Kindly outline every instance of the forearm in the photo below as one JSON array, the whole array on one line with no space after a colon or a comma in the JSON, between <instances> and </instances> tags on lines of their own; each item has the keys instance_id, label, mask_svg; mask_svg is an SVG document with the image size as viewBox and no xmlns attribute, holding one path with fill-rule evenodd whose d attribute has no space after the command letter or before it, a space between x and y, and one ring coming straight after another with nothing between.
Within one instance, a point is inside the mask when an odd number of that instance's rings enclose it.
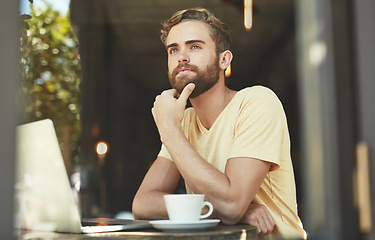
<instances>
[{"instance_id":1,"label":"forearm","mask_svg":"<svg viewBox=\"0 0 375 240\"><path fill-rule=\"evenodd\" d=\"M251 200L248 198L239 197L236 188L231 185L230 178L224 173L222 173L205 160L194 150L189 142L184 135L183 132L174 128L170 135L165 134L164 137L165 141L164 142L176 165L184 179L194 193L201 193L205 194L207 200L213 204L215 209L215 213L224 223L231 224L237 223L245 212Z\"/></svg>"},{"instance_id":2,"label":"forearm","mask_svg":"<svg viewBox=\"0 0 375 240\"><path fill-rule=\"evenodd\" d=\"M151 191L153 192L137 193L133 201L133 214L135 219L149 220L160 219L168 219L168 217L164 202L163 195L167 194L169 193L158 191Z\"/></svg>"},{"instance_id":3,"label":"forearm","mask_svg":"<svg viewBox=\"0 0 375 240\"><path fill-rule=\"evenodd\" d=\"M181 177L180 173L174 163L169 160L162 158L157 158L147 173L133 200L133 214L136 219L166 219L168 218L165 206L163 195L172 193L176 187Z\"/></svg>"}]
</instances>

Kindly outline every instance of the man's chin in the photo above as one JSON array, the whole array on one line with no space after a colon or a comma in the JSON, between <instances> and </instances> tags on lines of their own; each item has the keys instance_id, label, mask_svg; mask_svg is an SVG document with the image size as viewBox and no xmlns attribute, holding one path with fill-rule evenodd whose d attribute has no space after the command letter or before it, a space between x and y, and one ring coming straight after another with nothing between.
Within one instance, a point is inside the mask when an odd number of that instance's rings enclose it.
<instances>
[{"instance_id":1,"label":"man's chin","mask_svg":"<svg viewBox=\"0 0 375 240\"><path fill-rule=\"evenodd\" d=\"M194 81L189 81L182 84L179 84L179 86L173 86L174 90L175 89L181 94L183 90L189 83L194 83L195 85Z\"/></svg>"}]
</instances>

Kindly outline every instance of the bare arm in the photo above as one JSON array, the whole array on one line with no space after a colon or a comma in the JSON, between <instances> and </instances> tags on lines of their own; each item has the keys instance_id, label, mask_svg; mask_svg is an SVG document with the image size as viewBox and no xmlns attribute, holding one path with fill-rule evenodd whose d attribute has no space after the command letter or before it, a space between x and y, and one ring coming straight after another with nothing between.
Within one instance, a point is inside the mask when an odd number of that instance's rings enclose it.
<instances>
[{"instance_id":1,"label":"bare arm","mask_svg":"<svg viewBox=\"0 0 375 240\"><path fill-rule=\"evenodd\" d=\"M256 194L270 168L270 163L255 159L249 158L233 158L228 160L224 174L218 170L202 158L196 152L191 146L185 138L178 139L174 138L174 141L166 145L176 165L186 182L194 193L204 193L207 200L213 204L215 209L215 215L219 217L225 224L235 224L240 221ZM183 151L178 151L178 149L183 149Z\"/></svg>"},{"instance_id":2,"label":"bare arm","mask_svg":"<svg viewBox=\"0 0 375 240\"><path fill-rule=\"evenodd\" d=\"M175 188L179 180L180 175L174 163L164 158L158 158L149 170L142 183L133 201L133 214L136 219L167 219L167 215L163 198L163 194L171 193ZM250 224L256 226L260 235L266 235L272 232L275 226L275 223L266 206L252 202L246 211L241 221L241 222Z\"/></svg>"},{"instance_id":3,"label":"bare arm","mask_svg":"<svg viewBox=\"0 0 375 240\"><path fill-rule=\"evenodd\" d=\"M178 170L173 162L164 158L158 157L153 164L147 173L140 187L137 192L133 201L133 214L136 219L145 219L149 220L154 219L168 219L168 217L165 206L164 202L163 195L173 192L177 185L179 181L181 176Z\"/></svg>"},{"instance_id":4,"label":"bare arm","mask_svg":"<svg viewBox=\"0 0 375 240\"><path fill-rule=\"evenodd\" d=\"M215 209L215 215L219 217L224 224L234 224L240 221L249 206L265 177L269 171L271 164L267 162L251 158L237 158L229 159L224 173L219 171L200 156L193 148L185 136L181 129L180 124L182 120L187 99L194 88L190 83L183 91L180 97L174 89L166 91L156 98L152 112L162 140L172 157L178 170L181 174L191 189L196 193L204 193L207 200L213 204Z\"/></svg>"}]
</instances>

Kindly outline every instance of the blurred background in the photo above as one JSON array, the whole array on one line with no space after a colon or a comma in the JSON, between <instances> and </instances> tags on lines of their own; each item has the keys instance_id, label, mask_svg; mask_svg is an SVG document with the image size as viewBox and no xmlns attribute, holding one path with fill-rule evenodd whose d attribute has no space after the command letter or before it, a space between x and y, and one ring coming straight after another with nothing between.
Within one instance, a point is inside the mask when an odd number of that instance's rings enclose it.
<instances>
[{"instance_id":1,"label":"blurred background","mask_svg":"<svg viewBox=\"0 0 375 240\"><path fill-rule=\"evenodd\" d=\"M167 54L159 39L161 22L178 10L199 6L210 9L232 30L234 59L226 80L229 87L236 90L255 85L264 85L276 92L283 104L288 120L292 146L291 151L296 179L299 214L311 239L375 239L375 232L372 226L374 200L375 180L371 174L374 170L375 128L375 97L372 93L375 89L375 2L370 0L314 0L310 1L278 0L199 0L183 1L161 0L138 1L132 0L61 0L57 1L23 0L17 5L8 0L4 5L15 11L0 11L2 32L9 31L1 47L1 79L4 83L1 89L1 111L10 113L2 117L1 140L4 159L1 163L1 172L5 179L1 189L12 192L12 152L14 134L8 130L16 125L50 117L54 121L67 170L73 185L80 194L81 213L83 217L130 217L132 199L144 176L160 149L160 139L150 111L156 95L169 87L167 76ZM12 198L2 200L1 206L12 205ZM178 191L184 191L182 183Z\"/></svg>"}]
</instances>

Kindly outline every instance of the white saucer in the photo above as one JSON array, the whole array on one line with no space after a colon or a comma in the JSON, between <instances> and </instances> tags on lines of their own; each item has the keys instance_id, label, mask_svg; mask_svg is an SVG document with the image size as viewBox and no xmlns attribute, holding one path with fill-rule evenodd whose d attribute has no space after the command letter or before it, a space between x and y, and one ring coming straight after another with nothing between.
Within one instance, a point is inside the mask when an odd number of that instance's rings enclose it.
<instances>
[{"instance_id":1,"label":"white saucer","mask_svg":"<svg viewBox=\"0 0 375 240\"><path fill-rule=\"evenodd\" d=\"M160 220L150 221L150 223L154 228L162 230L183 229L199 229L213 227L217 225L220 221L219 219L206 219L195 222L173 222L169 220Z\"/></svg>"}]
</instances>

